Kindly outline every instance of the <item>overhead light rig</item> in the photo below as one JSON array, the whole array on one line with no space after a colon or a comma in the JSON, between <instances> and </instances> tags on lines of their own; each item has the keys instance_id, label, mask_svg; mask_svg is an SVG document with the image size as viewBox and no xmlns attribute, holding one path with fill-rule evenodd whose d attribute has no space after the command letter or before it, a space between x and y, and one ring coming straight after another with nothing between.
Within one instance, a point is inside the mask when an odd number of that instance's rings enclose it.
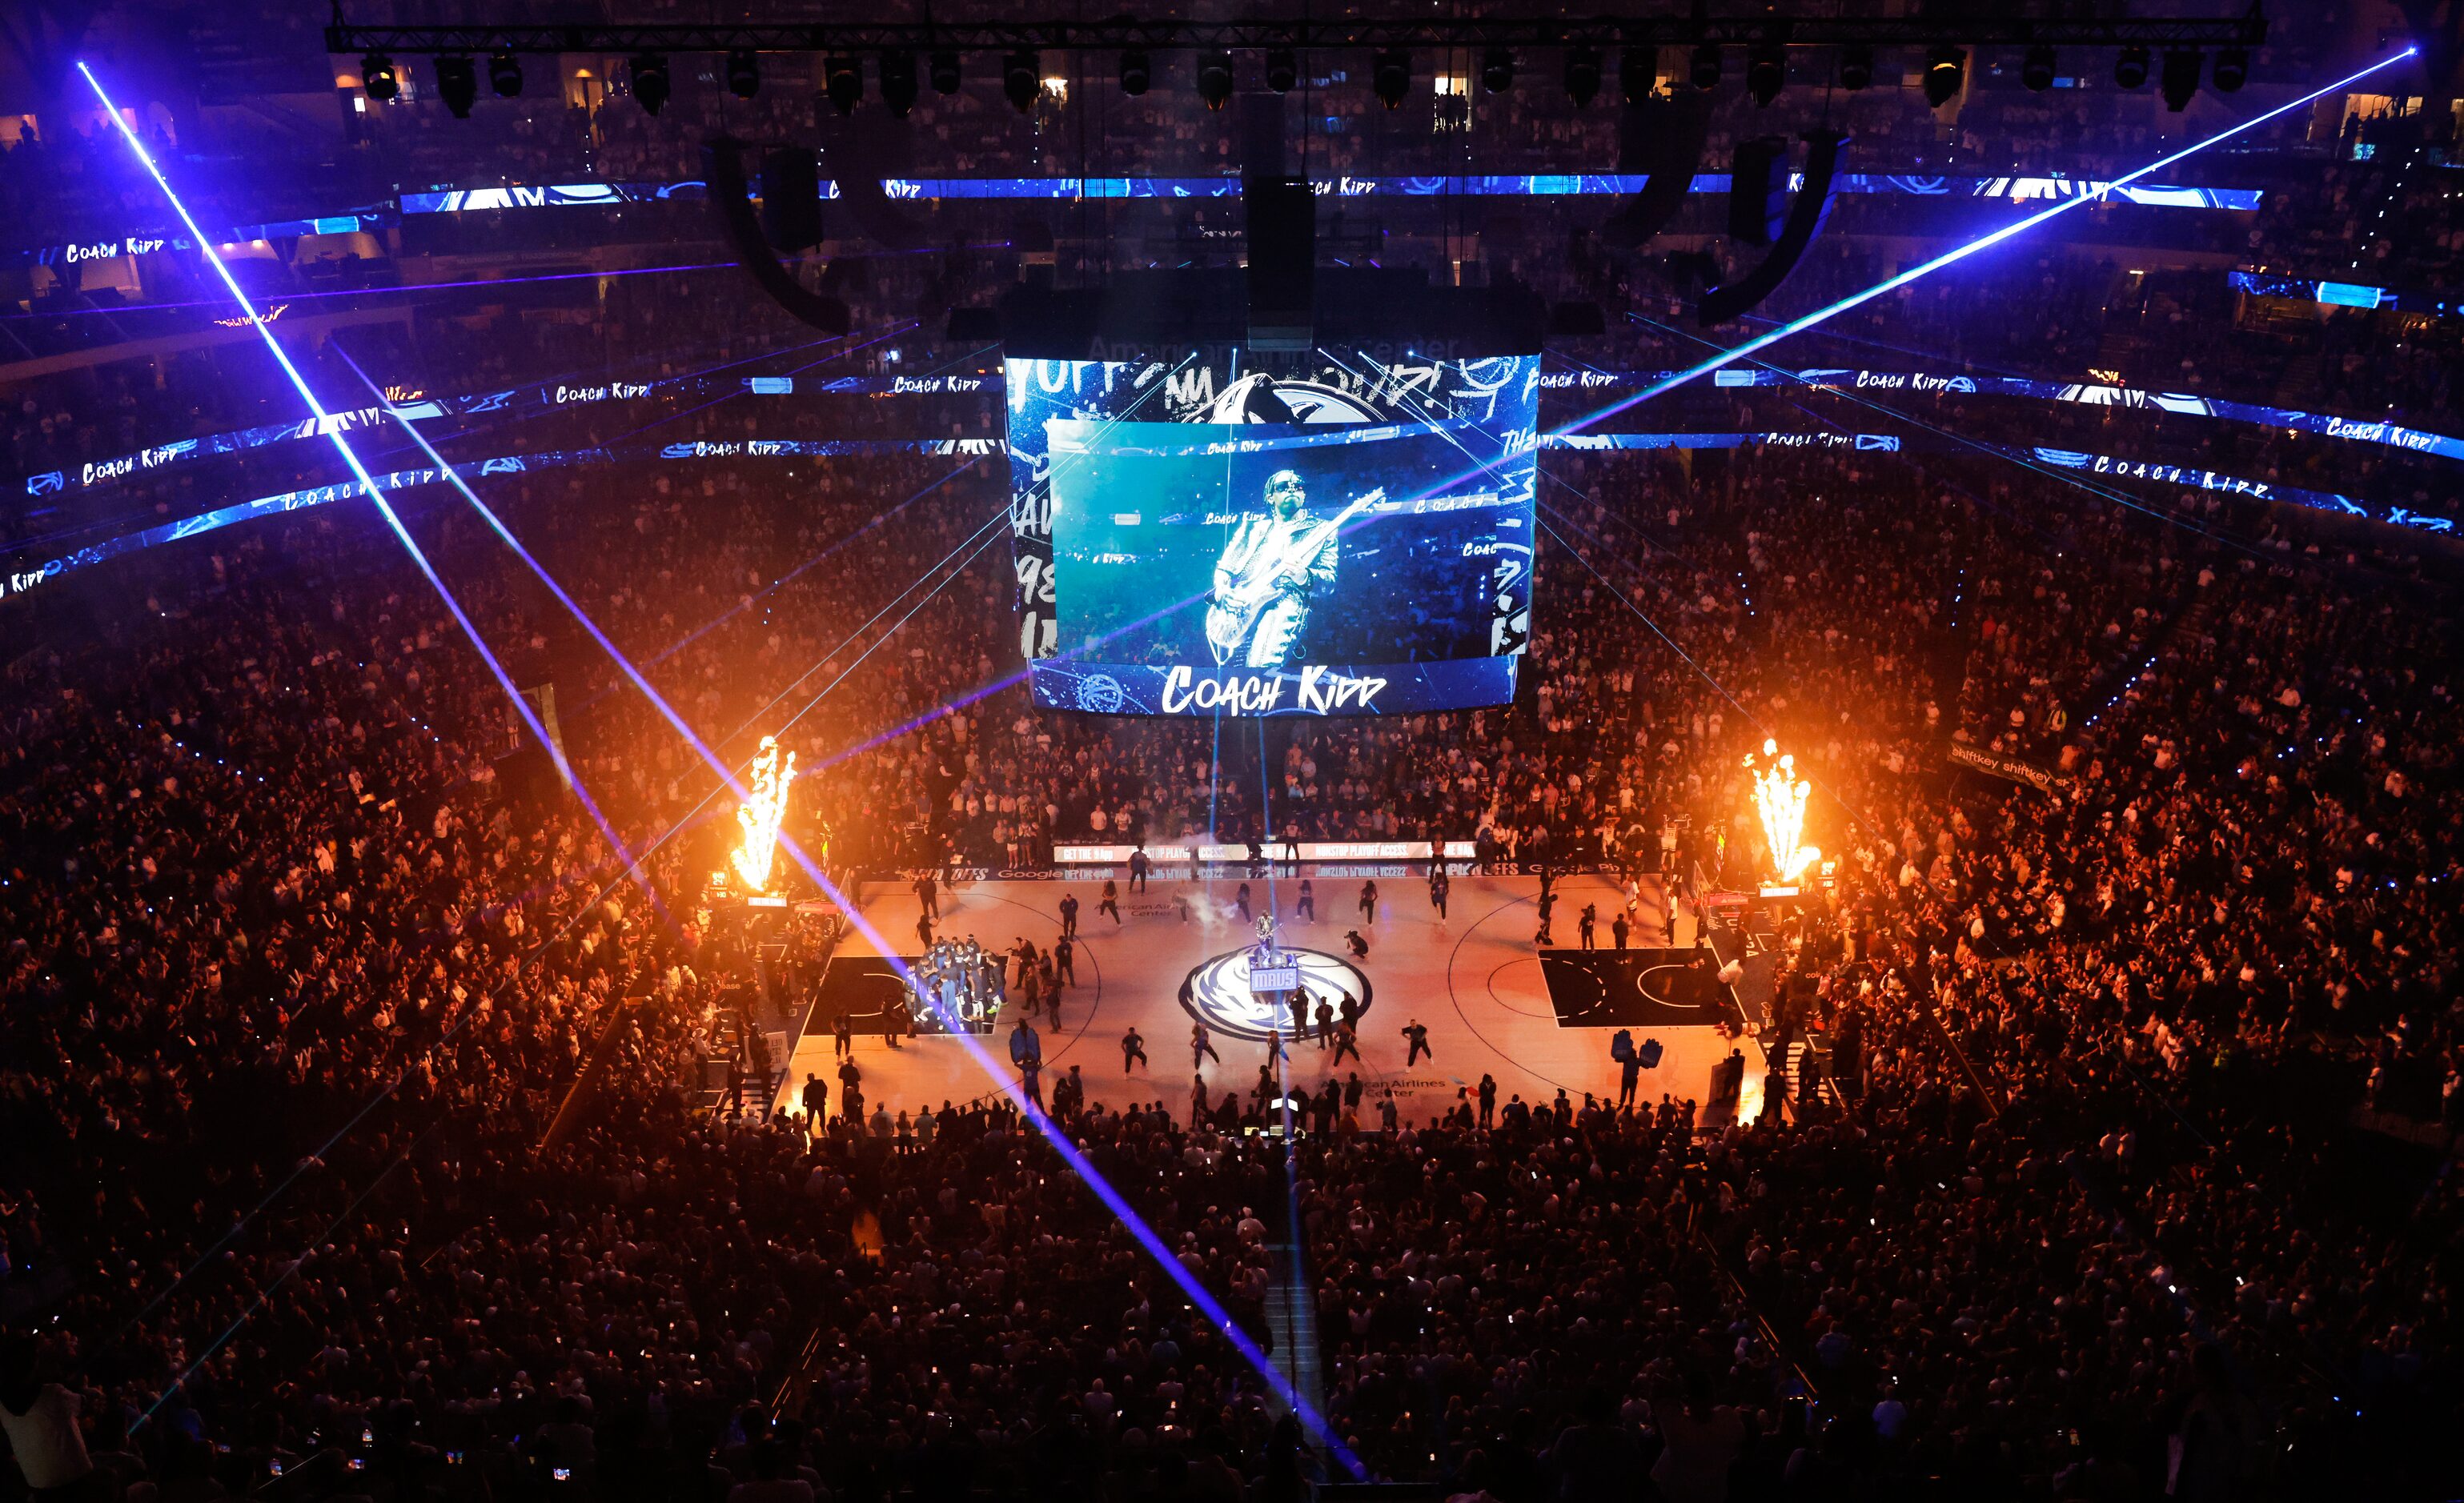
<instances>
[{"instance_id":1,"label":"overhead light rig","mask_svg":"<svg viewBox=\"0 0 2464 1503\"><path fill-rule=\"evenodd\" d=\"M1067 52L1595 47L2033 47L2255 48L2266 41L2267 22L2257 10L2232 18L2057 19L1985 14L1958 18L1827 16L1348 18L1211 21L1137 19L726 25L709 24L352 25L337 10L324 36L328 52L422 55L769 52L809 54L885 52Z\"/></svg>"}]
</instances>

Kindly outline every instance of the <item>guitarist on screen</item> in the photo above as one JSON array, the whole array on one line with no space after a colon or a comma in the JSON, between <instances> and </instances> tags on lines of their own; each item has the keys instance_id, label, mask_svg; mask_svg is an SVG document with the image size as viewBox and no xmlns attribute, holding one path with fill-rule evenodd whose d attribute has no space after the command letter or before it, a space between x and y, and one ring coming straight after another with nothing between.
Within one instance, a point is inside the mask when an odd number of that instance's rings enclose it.
<instances>
[{"instance_id":1,"label":"guitarist on screen","mask_svg":"<svg viewBox=\"0 0 2464 1503\"><path fill-rule=\"evenodd\" d=\"M1335 581L1339 552L1336 534L1344 522L1383 494L1382 489L1357 499L1333 518L1314 524L1304 519L1307 492L1300 474L1286 468L1268 478L1264 492L1269 514L1245 516L1238 525L1216 566L1205 623L1209 643L1219 667L1237 661L1253 670L1287 667L1297 653L1313 597Z\"/></svg>"}]
</instances>

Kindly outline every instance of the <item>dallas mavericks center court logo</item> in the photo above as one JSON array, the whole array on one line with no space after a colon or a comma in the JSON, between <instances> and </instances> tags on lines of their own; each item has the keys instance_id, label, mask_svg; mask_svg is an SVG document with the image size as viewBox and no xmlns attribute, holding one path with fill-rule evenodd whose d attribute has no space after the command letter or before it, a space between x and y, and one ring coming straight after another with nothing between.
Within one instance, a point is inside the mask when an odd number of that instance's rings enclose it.
<instances>
[{"instance_id":1,"label":"dallas mavericks center court logo","mask_svg":"<svg viewBox=\"0 0 2464 1503\"><path fill-rule=\"evenodd\" d=\"M1243 948L1214 957L1190 970L1177 993L1183 1009L1213 1031L1236 1038L1263 1042L1271 1032L1280 1031L1288 1041L1298 1033L1292 1013L1290 993L1262 998L1250 989L1250 966L1254 949ZM1372 986L1364 973L1345 959L1314 950L1284 949L1281 953L1299 965L1302 987L1298 1001L1304 1013L1322 998L1340 1009L1346 998L1353 1000L1355 1013L1365 1013L1372 1000Z\"/></svg>"}]
</instances>

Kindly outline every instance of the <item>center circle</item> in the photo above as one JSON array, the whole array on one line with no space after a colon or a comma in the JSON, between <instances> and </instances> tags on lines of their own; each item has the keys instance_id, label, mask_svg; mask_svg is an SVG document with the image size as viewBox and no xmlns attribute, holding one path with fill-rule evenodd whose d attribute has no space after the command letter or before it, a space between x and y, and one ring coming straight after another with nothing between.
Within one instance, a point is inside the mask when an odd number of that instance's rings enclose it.
<instances>
[{"instance_id":1,"label":"center circle","mask_svg":"<svg viewBox=\"0 0 2464 1503\"><path fill-rule=\"evenodd\" d=\"M1178 998L1184 1010L1214 1032L1241 1039L1263 1042L1275 1031L1291 1040L1297 1034L1290 996L1261 997L1249 989L1251 949L1243 948L1218 955L1192 969L1179 988ZM1347 998L1353 1002L1354 1014L1365 1014L1373 998L1372 985L1363 971L1344 958L1315 950L1287 948L1282 951L1300 967L1302 990L1298 999L1303 1020L1318 999L1332 1002L1340 1013Z\"/></svg>"}]
</instances>

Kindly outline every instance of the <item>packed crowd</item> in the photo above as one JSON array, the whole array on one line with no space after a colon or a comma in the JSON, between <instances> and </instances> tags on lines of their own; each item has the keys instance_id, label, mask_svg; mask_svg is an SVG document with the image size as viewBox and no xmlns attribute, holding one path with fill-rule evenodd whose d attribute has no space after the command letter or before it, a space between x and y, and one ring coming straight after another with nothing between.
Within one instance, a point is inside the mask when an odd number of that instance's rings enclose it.
<instances>
[{"instance_id":1,"label":"packed crowd","mask_svg":"<svg viewBox=\"0 0 2464 1503\"><path fill-rule=\"evenodd\" d=\"M2389 420L2437 434L2458 430L2449 381L2461 324L2350 310L2291 323L2233 293L2213 270L2144 271L2095 250L2051 248L1901 290L1830 320L1776 353L1779 364L1900 372L1902 384L1843 391L1687 387L1610 425L1665 429L1882 432L1927 455L1958 455L1962 438L2215 470L2219 486L2295 486L2451 523L2441 458L2397 444L2203 416L2096 394L2106 385L2294 407L2360 426ZM525 313L485 291L443 295L402 316L300 342L311 381L338 410L365 400L366 388L337 349L398 394L465 395L525 381L600 387L701 372L724 385L751 374L918 376L989 371L993 354L933 338L949 306L985 303L1020 271L1016 247L988 242L935 254L846 260L834 287L850 304L857 332L833 342L750 296L732 268L618 277L580 306ZM253 352L226 345L102 367L20 387L0 425L11 473L35 481L189 439L281 423L295 405ZM649 400L592 403L530 418L468 424L444 447L456 460L605 444L773 438L997 438L994 396L715 403L710 390L660 388ZM41 493L1 524L23 557L54 556L93 528L190 514L234 495L267 495L344 477L335 454L312 437L143 469L92 492ZM1608 370L1666 370L1699 359L1726 332L1697 330L1683 286L1577 233L1553 253L1523 237L1500 244L1492 272L1531 278L1547 296L1598 298L1611 325L1566 362L1577 382ZM1848 238L1821 245L1756 318L1773 323L1874 284L1899 266L1877 241ZM1964 395L1939 386L1960 375L2087 382L2080 401ZM1548 396L1549 422L1573 422L1606 399L1580 384ZM363 445L384 466L407 464L417 452L402 435L381 430Z\"/></svg>"},{"instance_id":2,"label":"packed crowd","mask_svg":"<svg viewBox=\"0 0 2464 1503\"><path fill-rule=\"evenodd\" d=\"M1539 588L1521 697L1509 708L1259 730L1039 713L1021 687L1005 468L971 454L744 459L481 476L509 528L716 752L737 764L768 733L800 753L795 845L832 872L1038 865L1057 839L1218 833L1474 840L1486 860L1741 869L1759 848L1738 765L1773 737L1808 770L1837 890L1791 931L1761 1119L1739 1122L1676 1099L1619 1112L1534 1077L1506 1114L1404 1118L1328 1078L1296 1144L1173 1102L1067 1110L1056 1131L1157 1233L1166 1270L1004 1098L901 1101L743 1078L776 973L702 890L732 839L712 773L450 491L404 492L407 524L561 746L577 798L391 536L344 505L247 526L46 583L0 677L0 1497L420 1496L929 1500L1101 1490L1126 1499L1292 1498L1346 1464L1481 1500L2271 1496L2339 1487L2434 1494L2459 1394L2451 1283L2456 1191L2424 1141L2463 1125L2453 603L2443 555L2337 534L2223 495L2101 491L1974 456L1778 450L1546 457ZM2175 368L2145 384L2232 392L2257 337L2181 282L2128 291L2050 254L1925 286L1837 320L1818 359L2079 374L2132 331ZM621 280L585 317L346 333L351 359L403 384L462 391L583 370L656 375L785 348L797 330L688 276ZM752 436L992 436L1001 414L966 398L577 406L448 442L454 455ZM172 359L161 382L61 381L11 415L10 458L26 474L290 414L267 372ZM2448 407L2445 346L2344 315L2326 322L2318 391L2430 424ZM147 475L108 501L160 516L334 477L311 444ZM1180 1280L1258 1341L1285 1329L1299 1268L1334 1447L1303 1446L1267 1383ZM1795 427L1827 399L1714 388L1659 404L1678 421ZM1014 261L885 269L865 291L871 323ZM1571 256L1561 281L1661 320L1684 314L1634 266ZM1879 263L1859 249L1822 252L1772 314L1871 282ZM1590 356L1644 370L1687 358L1678 337L1627 323ZM2324 474L2319 451L2255 436L2234 460ZM2350 485L2443 486L2430 460L2390 459ZM11 512L14 546L101 514ZM330 348L306 365L329 394L359 381Z\"/></svg>"},{"instance_id":3,"label":"packed crowd","mask_svg":"<svg viewBox=\"0 0 2464 1503\"><path fill-rule=\"evenodd\" d=\"M1788 985L1835 1045L1810 1111L1700 1138L1688 1110L1376 1127L1367 1110L1302 1151L1298 1193L1336 1429L1373 1470L1515 1496L1610 1496L1640 1472L1674 1498L1888 1487L2154 1491L2174 1439L2202 1488L2303 1465L2278 1437L2381 1440L2448 1394L2450 1338L2433 1246L2453 1209L2297 1194L2340 1162L2344 1103L2431 1118L2453 1109L2452 695L2436 672L2454 629L2430 594L2218 516L2195 530L2075 493L1890 458L1801 455L1681 470L1590 457L1551 464L1548 558L1528 699L1512 708L1273 733L1274 811L1314 834L1482 834L1497 855L1633 858L1663 824L1753 848L1731 772L1739 752L1775 733L1819 775L1844 857L1836 918L1808 931ZM291 1473L330 1493L369 1469L400 1485L550 1487L561 1470L614 1496L817 1480L838 1495L1018 1491L1054 1467L1183 1492L1279 1475L1267 1392L1005 1107L880 1101L865 1126L711 1121L697 1082L751 970L686 877L714 863L689 833L629 882L591 816L524 763L501 699L415 578L345 517L309 515L133 576L149 602L11 670L7 1232L11 1300L62 1316L11 1361L75 1383L96 1465L167 1492ZM836 863L1018 856L1101 828L1246 827L1255 776L1218 774L1193 729L1038 716L1011 685L1001 478L884 460L795 483L718 467L702 483L498 481L508 523L724 751L784 728L813 773L799 836ZM690 813L710 783L572 630L437 500L413 524L523 682L553 677L574 768L629 850ZM1278 1153L1155 1108L1070 1129L1244 1328L1256 1331L1284 1215ZM1954 741L2037 763L2056 795L1945 773ZM593 1104L559 1129L565 1092L605 1039Z\"/></svg>"}]
</instances>

